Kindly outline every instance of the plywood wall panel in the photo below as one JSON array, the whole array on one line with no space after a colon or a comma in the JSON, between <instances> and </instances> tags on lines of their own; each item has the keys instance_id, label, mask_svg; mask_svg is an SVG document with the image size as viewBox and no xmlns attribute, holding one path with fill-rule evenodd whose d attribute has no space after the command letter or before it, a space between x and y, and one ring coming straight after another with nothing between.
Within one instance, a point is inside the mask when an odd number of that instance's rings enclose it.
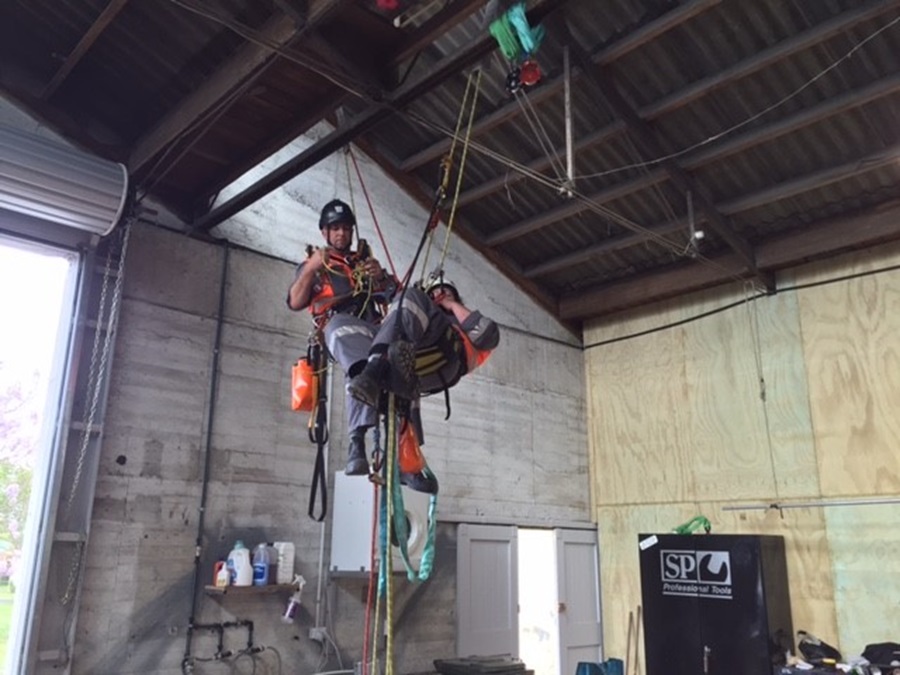
<instances>
[{"instance_id":1,"label":"plywood wall panel","mask_svg":"<svg viewBox=\"0 0 900 675\"><path fill-rule=\"evenodd\" d=\"M809 398L797 303L798 299L796 293L780 293L754 301L752 308L758 327L759 343L759 360L765 383L765 406L766 444L775 479L773 496L780 499L810 497L820 493L813 432L808 403Z\"/></svg>"},{"instance_id":2,"label":"plywood wall panel","mask_svg":"<svg viewBox=\"0 0 900 675\"><path fill-rule=\"evenodd\" d=\"M638 606L642 604L638 541L638 533L657 533L668 532L678 525L689 520L697 514L697 505L688 503L662 505L601 507L596 510L601 561L601 579L604 658L626 658L628 642L628 616L631 611L636 618ZM639 642L640 657L639 664L644 664L642 637ZM638 673L645 673L642 665Z\"/></svg>"},{"instance_id":3,"label":"plywood wall panel","mask_svg":"<svg viewBox=\"0 0 900 675\"><path fill-rule=\"evenodd\" d=\"M586 365L590 396L589 431L594 461L592 467L596 504L682 501L686 498L712 500L798 497L818 494L818 477L806 386L806 373L794 297L763 298L715 314L715 310L746 299L741 289L701 294L677 311L663 304L653 333L587 350ZM623 326L601 326L587 332L595 342L651 329L642 313L623 318ZM689 320L712 311L712 315L696 321Z\"/></svg>"},{"instance_id":4,"label":"plywood wall panel","mask_svg":"<svg viewBox=\"0 0 900 675\"><path fill-rule=\"evenodd\" d=\"M738 499L774 493L774 476L767 445L764 404L760 395L760 372L757 367L758 357L755 322L751 313L742 307L727 313L721 313L676 329L684 333L684 387L687 393L685 404L688 411L689 425L684 456L688 457L695 480L695 491L692 496L698 499L711 500L731 498ZM708 311L711 300L684 309L694 315Z\"/></svg>"},{"instance_id":5,"label":"plywood wall panel","mask_svg":"<svg viewBox=\"0 0 900 675\"><path fill-rule=\"evenodd\" d=\"M839 633L835 636L844 656L859 655L867 644L898 640L898 627L897 618L900 614L900 581L897 562L900 558L900 532L896 526L900 517L900 504L891 504L824 508L834 573L834 587Z\"/></svg>"},{"instance_id":6,"label":"plywood wall panel","mask_svg":"<svg viewBox=\"0 0 900 675\"><path fill-rule=\"evenodd\" d=\"M809 381L811 411L815 427L822 492L828 495L871 495L900 493L900 455L897 451L900 428L900 322L900 270L874 275L864 276L799 292L799 304ZM884 265L886 261L861 255L847 260L846 274L860 274ZM809 280L831 273L829 268L812 268Z\"/></svg>"},{"instance_id":7,"label":"plywood wall panel","mask_svg":"<svg viewBox=\"0 0 900 675\"><path fill-rule=\"evenodd\" d=\"M589 386L589 430L592 449L592 469L596 505L681 501L695 490L691 461L683 440L686 417L681 337L678 332L666 332L611 345L589 352L587 365Z\"/></svg>"}]
</instances>

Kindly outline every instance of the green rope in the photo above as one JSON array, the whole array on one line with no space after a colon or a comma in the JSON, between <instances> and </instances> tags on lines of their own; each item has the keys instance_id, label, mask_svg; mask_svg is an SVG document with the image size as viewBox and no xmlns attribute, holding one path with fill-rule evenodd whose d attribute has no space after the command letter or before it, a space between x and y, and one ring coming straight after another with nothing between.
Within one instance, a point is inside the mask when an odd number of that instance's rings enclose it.
<instances>
[{"instance_id":1,"label":"green rope","mask_svg":"<svg viewBox=\"0 0 900 675\"><path fill-rule=\"evenodd\" d=\"M709 534L711 530L711 523L707 518L701 515L699 515L673 529L672 532L676 534L691 534L702 526L706 534Z\"/></svg>"}]
</instances>

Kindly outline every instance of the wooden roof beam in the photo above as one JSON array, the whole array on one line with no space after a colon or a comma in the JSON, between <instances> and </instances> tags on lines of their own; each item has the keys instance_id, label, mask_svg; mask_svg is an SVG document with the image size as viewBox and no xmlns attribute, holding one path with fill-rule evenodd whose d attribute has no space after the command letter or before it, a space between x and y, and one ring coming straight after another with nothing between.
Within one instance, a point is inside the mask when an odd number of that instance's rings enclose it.
<instances>
[{"instance_id":1,"label":"wooden roof beam","mask_svg":"<svg viewBox=\"0 0 900 675\"><path fill-rule=\"evenodd\" d=\"M647 105L636 111L643 120L651 120L681 107L717 89L760 70L797 52L820 43L841 32L848 30L858 23L872 18L900 5L900 0L873 0L862 7L842 14L801 34L777 44L721 72L697 81L661 100ZM451 141L443 139L409 157L401 164L407 172L445 155ZM611 55L621 55L614 51L619 42L601 51L591 57L591 62L598 66L612 62ZM483 118L487 124L495 114L499 120L507 119L518 111L518 104L514 102ZM558 77L541 85L541 89L552 89L552 93L557 93L563 86L563 77ZM481 126L481 120L477 120L473 126L473 138L491 129L494 125ZM701 8L686 4L679 10L675 10L648 25L663 21L676 11L697 10ZM573 69L572 75L573 81L583 74L580 69ZM504 116L499 113L508 109L512 114ZM627 37L622 42L627 42Z\"/></svg>"},{"instance_id":2,"label":"wooden roof beam","mask_svg":"<svg viewBox=\"0 0 900 675\"><path fill-rule=\"evenodd\" d=\"M446 4L442 9L409 34L397 51L391 55L388 65L393 67L398 65L432 43L440 36L444 34L466 19L472 14L486 4L488 0L458 0Z\"/></svg>"},{"instance_id":3,"label":"wooden roof beam","mask_svg":"<svg viewBox=\"0 0 900 675\"><path fill-rule=\"evenodd\" d=\"M310 0L308 21L303 29L298 30L293 18L282 13L265 24L259 33L265 44L247 43L221 68L205 81L203 85L187 97L134 145L127 163L130 172L135 175L146 168L155 157L172 143L186 134L203 118L214 113L220 114L234 103L233 93L257 79L274 59L277 53L264 44L285 46L305 31L314 28L345 0Z\"/></svg>"},{"instance_id":4,"label":"wooden roof beam","mask_svg":"<svg viewBox=\"0 0 900 675\"><path fill-rule=\"evenodd\" d=\"M298 175L363 134L388 117L457 74L461 70L475 63L493 50L495 46L492 38L480 38L468 46L436 64L431 73L410 85L402 87L388 96L384 102L374 104L357 115L347 123L305 150L238 194L194 222L194 230L208 231ZM528 13L529 21L536 22L564 5L567 0L546 0Z\"/></svg>"},{"instance_id":5,"label":"wooden roof beam","mask_svg":"<svg viewBox=\"0 0 900 675\"><path fill-rule=\"evenodd\" d=\"M699 150L685 155L681 162L685 169L692 170L806 127L829 117L866 104L900 91L900 76L895 75L827 100L811 108L797 112L772 124L754 129L743 134L712 143ZM461 193L458 202L459 207L488 196L526 178L525 174L514 171L507 175L498 176ZM619 120L581 138L575 145L575 154L603 142L626 128L624 121ZM550 167L550 161L545 153L527 165L531 171L540 173ZM555 153L560 156L565 156L565 147L558 147ZM643 180L639 178L630 182Z\"/></svg>"},{"instance_id":6,"label":"wooden roof beam","mask_svg":"<svg viewBox=\"0 0 900 675\"><path fill-rule=\"evenodd\" d=\"M731 216L812 190L821 188L831 183L849 178L897 162L900 158L900 144L896 144L858 159L810 173L765 189L717 204L716 209L721 213ZM540 264L523 270L525 276L531 278L547 275L569 266L587 261L593 258L641 244L648 240L647 234L637 233L625 236L568 254L544 261ZM646 227L648 231L654 233L668 233L685 226L682 219Z\"/></svg>"},{"instance_id":7,"label":"wooden roof beam","mask_svg":"<svg viewBox=\"0 0 900 675\"><path fill-rule=\"evenodd\" d=\"M533 279L550 274L554 272L574 266L642 244L648 240L648 232L655 237L665 237L673 233L688 228L688 223L684 218L659 224L650 228L646 228L647 232L634 232L606 239L600 243L565 255L554 258L528 268L523 269L522 273L526 278ZM697 224L702 221L698 218Z\"/></svg>"},{"instance_id":8,"label":"wooden roof beam","mask_svg":"<svg viewBox=\"0 0 900 675\"><path fill-rule=\"evenodd\" d=\"M674 159L666 159L660 163L677 188L686 194L691 194L699 209L706 219L708 225L752 269L755 269L754 253L749 243L735 231L716 208L709 196ZM624 120L642 152L644 159L662 157L664 153L653 132L644 120L640 118L634 110L621 94L610 73L603 69L598 68L589 74L604 96L616 115ZM576 59L579 50L576 49Z\"/></svg>"},{"instance_id":9,"label":"wooden roof beam","mask_svg":"<svg viewBox=\"0 0 900 675\"><path fill-rule=\"evenodd\" d=\"M514 166L511 171L500 175L461 192L457 203L460 208L502 190L527 178L527 174L516 170ZM601 143L625 129L625 124L620 119L613 123L582 137L574 144L573 149L575 155L596 145ZM555 153L546 153L541 155L528 163L526 167L530 173L542 173L551 167L551 156L565 157L566 153L565 147L555 148ZM473 152L478 152L478 148L474 145L470 147Z\"/></svg>"},{"instance_id":10,"label":"wooden roof beam","mask_svg":"<svg viewBox=\"0 0 900 675\"><path fill-rule=\"evenodd\" d=\"M722 0L694 0L665 14L598 52L591 57L592 62L599 65L606 65L626 54L639 48L654 38L678 26L694 16L719 3ZM520 106L515 100L473 123L471 138L475 138L520 113ZM449 150L451 139L443 139L410 156L399 165L402 170L408 172L443 156ZM537 105L543 100L559 93L564 86L564 77L560 76L544 83L528 95L532 104ZM571 75L573 80L577 79L582 72L576 68Z\"/></svg>"},{"instance_id":11,"label":"wooden roof beam","mask_svg":"<svg viewBox=\"0 0 900 675\"><path fill-rule=\"evenodd\" d=\"M638 113L644 120L651 120L684 106L713 91L761 70L794 54L823 42L836 35L847 31L858 23L871 19L900 5L900 0L872 0L861 7L847 11L804 32L769 47L749 58L735 64L731 67L697 81L665 98L641 108Z\"/></svg>"},{"instance_id":12,"label":"wooden roof beam","mask_svg":"<svg viewBox=\"0 0 900 675\"><path fill-rule=\"evenodd\" d=\"M711 259L712 265L705 265L699 261L679 265L662 272L653 273L627 281L610 283L564 299L559 302L559 317L564 320L585 320L599 317L708 288L734 282L735 276L748 272L734 253ZM870 247L900 239L900 209L896 205L890 210L864 213L856 216L823 221L802 231L773 238L760 244L756 249L759 268L771 273L837 254Z\"/></svg>"},{"instance_id":13,"label":"wooden roof beam","mask_svg":"<svg viewBox=\"0 0 900 675\"><path fill-rule=\"evenodd\" d=\"M68 56L41 93L41 98L46 101L53 95L103 32L124 7L128 0L111 0Z\"/></svg>"},{"instance_id":14,"label":"wooden roof beam","mask_svg":"<svg viewBox=\"0 0 900 675\"><path fill-rule=\"evenodd\" d=\"M655 169L635 180L615 185L583 198L567 200L560 206L541 213L502 230L484 239L483 244L491 248L496 247L508 242L544 228L565 218L571 217L591 208L610 202L659 183L667 179L667 173L661 169Z\"/></svg>"}]
</instances>

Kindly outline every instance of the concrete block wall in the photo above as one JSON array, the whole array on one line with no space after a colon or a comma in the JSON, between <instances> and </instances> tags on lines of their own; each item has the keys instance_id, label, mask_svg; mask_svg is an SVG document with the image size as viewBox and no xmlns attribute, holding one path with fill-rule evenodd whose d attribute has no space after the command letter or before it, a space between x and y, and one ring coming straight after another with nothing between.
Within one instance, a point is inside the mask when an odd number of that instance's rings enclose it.
<instances>
[{"instance_id":1,"label":"concrete block wall","mask_svg":"<svg viewBox=\"0 0 900 675\"><path fill-rule=\"evenodd\" d=\"M315 448L307 440L306 417L289 411L289 365L305 351L310 319L286 310L284 296L306 244L319 242L318 209L332 195L334 168L310 171L215 231L242 248L230 247L225 272L225 304L217 371L213 364L225 246L189 239L183 234L144 224L135 225L127 261L124 298L115 355L72 672L80 674L180 673L189 618L205 456L209 452L209 479L199 562L203 584L212 582L213 562L226 556L236 538L251 546L260 541L290 540L297 546L296 570L307 579L303 607L294 625L280 622L287 595L215 598L200 592L195 623L253 620L255 643L276 647L288 673L314 673L350 666L361 657L367 585L363 579L318 576L321 562L327 570L330 523L318 524L306 515ZM570 334L456 238L444 267L468 302L501 323L502 344L486 365L455 388L451 394L452 418L446 422L443 397L424 399L425 453L441 481L436 572L425 585L410 585L398 576L395 595L395 673L428 671L433 659L455 656L455 523L459 521L554 526L589 520L583 357ZM407 266L427 215L364 158L359 158L396 264ZM343 466L346 432L344 428L342 382L338 374L332 398L329 474ZM320 646L307 638L318 614L339 648L341 659L322 660ZM213 634L196 631L191 650L192 657L211 657L217 647ZM226 648L242 648L247 633L235 629L226 635ZM221 673L223 665L198 663L195 672ZM276 653L268 650L259 657L275 673ZM310 136L289 149L293 154L314 140ZM363 232L374 245L375 233Z\"/></svg>"}]
</instances>

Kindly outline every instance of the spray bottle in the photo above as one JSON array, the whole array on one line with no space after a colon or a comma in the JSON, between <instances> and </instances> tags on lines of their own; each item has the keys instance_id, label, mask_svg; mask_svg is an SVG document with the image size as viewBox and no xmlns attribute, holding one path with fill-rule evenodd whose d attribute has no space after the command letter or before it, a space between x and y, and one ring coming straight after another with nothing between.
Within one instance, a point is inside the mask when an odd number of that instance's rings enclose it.
<instances>
[{"instance_id":1,"label":"spray bottle","mask_svg":"<svg viewBox=\"0 0 900 675\"><path fill-rule=\"evenodd\" d=\"M282 616L282 622L288 624L293 623L298 609L300 607L302 590L306 582L302 575L296 575L293 581L293 585L297 587L289 600L285 611Z\"/></svg>"}]
</instances>

